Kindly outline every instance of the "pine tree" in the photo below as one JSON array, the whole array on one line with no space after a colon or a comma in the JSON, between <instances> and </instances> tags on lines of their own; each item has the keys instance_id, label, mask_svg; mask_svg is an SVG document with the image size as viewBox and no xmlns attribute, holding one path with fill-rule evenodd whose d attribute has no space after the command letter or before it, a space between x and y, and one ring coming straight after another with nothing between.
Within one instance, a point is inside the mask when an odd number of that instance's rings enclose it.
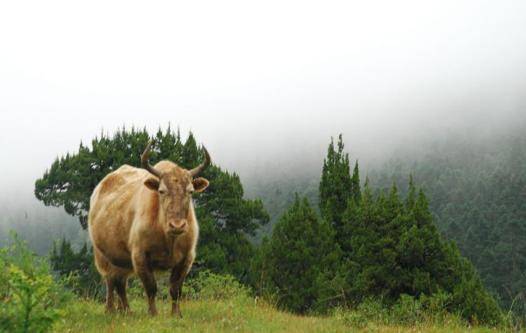
<instances>
[{"instance_id":1,"label":"pine tree","mask_svg":"<svg viewBox=\"0 0 526 333\"><path fill-rule=\"evenodd\" d=\"M260 265L261 272L260 276L261 284L274 291L279 295L279 305L293 311L302 313L314 308L322 309L327 308L331 301L337 299L338 289L333 283L337 282L336 273L340 255L339 250L335 245L331 225L320 220L306 199L300 199L297 195L294 202L287 212L283 215L275 226L269 241L263 244Z\"/></svg>"},{"instance_id":2,"label":"pine tree","mask_svg":"<svg viewBox=\"0 0 526 333\"><path fill-rule=\"evenodd\" d=\"M319 187L319 204L322 217L331 223L335 229L337 242L341 245L346 240L342 239L343 231L342 217L347 206L348 201L352 198L359 198L359 177L357 165L352 179L350 173L349 155L344 152L344 146L341 133L338 138L337 147L335 148L332 138L328 148L327 156L324 161L321 179Z\"/></svg>"},{"instance_id":3,"label":"pine tree","mask_svg":"<svg viewBox=\"0 0 526 333\"><path fill-rule=\"evenodd\" d=\"M361 197L361 190L360 181L359 170L358 161L356 161L353 171L352 177L351 180L351 197L355 202L359 202L359 201Z\"/></svg>"},{"instance_id":4,"label":"pine tree","mask_svg":"<svg viewBox=\"0 0 526 333\"><path fill-rule=\"evenodd\" d=\"M397 302L403 294L419 298L433 295L444 291L452 302L448 310L455 312L461 312L466 319L494 323L500 320L501 312L495 301L487 291L470 263L459 254L454 245L444 242L434 224L426 196L422 190L418 191L411 179L408 193L404 203L400 199L396 185L393 185L388 195L381 193L375 197L366 181L359 204L350 203L344 215L343 221L347 235L351 235L349 245L344 248L346 277L346 298L353 302L359 302L368 297L379 297L388 302Z\"/></svg>"}]
</instances>

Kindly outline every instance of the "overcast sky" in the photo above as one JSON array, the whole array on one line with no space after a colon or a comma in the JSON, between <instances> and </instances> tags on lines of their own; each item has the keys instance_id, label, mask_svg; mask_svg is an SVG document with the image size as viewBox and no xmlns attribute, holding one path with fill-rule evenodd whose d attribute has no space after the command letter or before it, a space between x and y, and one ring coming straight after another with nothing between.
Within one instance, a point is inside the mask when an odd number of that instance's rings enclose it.
<instances>
[{"instance_id":1,"label":"overcast sky","mask_svg":"<svg viewBox=\"0 0 526 333\"><path fill-rule=\"evenodd\" d=\"M5 196L11 189L30 194L34 182L57 156L76 149L80 141L88 142L103 130L110 133L122 125L155 128L168 125L179 126L184 134L191 129L212 153L215 161L228 168L249 174L254 165L276 166L304 156L308 159L322 155L330 136L343 132L348 146L357 158L386 154L398 142L414 142L426 135L444 135L447 131L502 126L526 119L526 1L461 1L282 1L84 1L17 1L0 2L0 146L2 153L0 184Z\"/></svg>"}]
</instances>

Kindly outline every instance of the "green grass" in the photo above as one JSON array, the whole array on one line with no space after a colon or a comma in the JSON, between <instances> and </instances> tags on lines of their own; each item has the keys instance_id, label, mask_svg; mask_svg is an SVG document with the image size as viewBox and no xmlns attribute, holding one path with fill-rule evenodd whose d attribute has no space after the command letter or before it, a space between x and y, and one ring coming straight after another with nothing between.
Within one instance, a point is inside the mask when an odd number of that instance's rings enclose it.
<instances>
[{"instance_id":1,"label":"green grass","mask_svg":"<svg viewBox=\"0 0 526 333\"><path fill-rule=\"evenodd\" d=\"M330 316L300 316L280 311L269 305L250 298L239 297L228 300L187 300L182 303L183 319L175 318L170 315L170 305L168 301L158 300L159 316L151 317L147 314L145 302L137 299L132 301L131 305L133 313L129 314L105 314L103 304L88 300L76 300L67 306L64 318L55 324L53 332L95 332L99 333L108 332L498 332L499 330L482 327L472 328L453 318L445 320L441 323L421 323L413 326L391 325L363 321L356 321L352 312L339 311Z\"/></svg>"}]
</instances>

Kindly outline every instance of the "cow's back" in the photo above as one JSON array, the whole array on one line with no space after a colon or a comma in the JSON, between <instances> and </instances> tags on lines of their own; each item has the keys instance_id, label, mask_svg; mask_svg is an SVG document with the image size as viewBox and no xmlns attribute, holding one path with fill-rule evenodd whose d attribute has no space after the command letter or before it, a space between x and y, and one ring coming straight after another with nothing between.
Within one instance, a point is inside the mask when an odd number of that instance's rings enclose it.
<instances>
[{"instance_id":1,"label":"cow's back","mask_svg":"<svg viewBox=\"0 0 526 333\"><path fill-rule=\"evenodd\" d=\"M111 261L119 264L121 260L125 266L130 258L129 239L130 233L138 206L143 201L140 196L148 196L147 190L143 183L150 176L148 172L142 169L135 168L124 164L120 168L109 174L97 185L91 197L88 221L90 237L94 246Z\"/></svg>"}]
</instances>

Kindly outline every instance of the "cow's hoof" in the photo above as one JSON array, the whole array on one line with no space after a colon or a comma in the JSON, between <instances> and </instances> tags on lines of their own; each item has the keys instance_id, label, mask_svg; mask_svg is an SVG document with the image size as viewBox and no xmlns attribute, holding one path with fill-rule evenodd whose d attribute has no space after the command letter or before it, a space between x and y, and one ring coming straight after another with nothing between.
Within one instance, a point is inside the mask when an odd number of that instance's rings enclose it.
<instances>
[{"instance_id":1,"label":"cow's hoof","mask_svg":"<svg viewBox=\"0 0 526 333\"><path fill-rule=\"evenodd\" d=\"M127 308L125 309L120 309L119 312L124 315L132 315L133 313L133 311L131 309Z\"/></svg>"},{"instance_id":2,"label":"cow's hoof","mask_svg":"<svg viewBox=\"0 0 526 333\"><path fill-rule=\"evenodd\" d=\"M172 316L176 318L182 318L182 314L180 310L175 310L177 311L172 311Z\"/></svg>"}]
</instances>

